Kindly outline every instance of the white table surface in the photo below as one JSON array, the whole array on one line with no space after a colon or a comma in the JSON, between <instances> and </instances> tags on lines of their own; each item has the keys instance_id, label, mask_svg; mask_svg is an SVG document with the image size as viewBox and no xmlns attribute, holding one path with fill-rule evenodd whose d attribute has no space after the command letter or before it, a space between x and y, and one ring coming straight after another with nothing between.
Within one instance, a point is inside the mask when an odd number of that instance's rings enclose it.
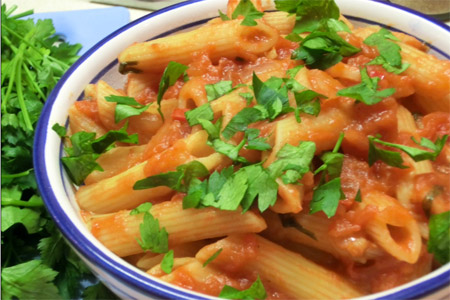
<instances>
[{"instance_id":1,"label":"white table surface","mask_svg":"<svg viewBox=\"0 0 450 300\"><path fill-rule=\"evenodd\" d=\"M32 9L33 9L35 13L50 12L62 11L79 10L88 9L107 8L112 6L102 4L90 3L89 0L3 0L1 4L6 4L7 8L11 7L13 5L17 5L18 9L14 13L18 13ZM135 9L129 9L130 15L130 21L137 19L151 12L150 11Z\"/></svg>"}]
</instances>

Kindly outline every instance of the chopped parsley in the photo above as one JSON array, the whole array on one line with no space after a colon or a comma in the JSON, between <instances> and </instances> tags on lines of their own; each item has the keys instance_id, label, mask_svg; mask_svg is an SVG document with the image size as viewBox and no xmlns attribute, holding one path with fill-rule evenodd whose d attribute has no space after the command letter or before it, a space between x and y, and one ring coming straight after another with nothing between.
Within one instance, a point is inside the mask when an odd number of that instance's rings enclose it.
<instances>
[{"instance_id":1,"label":"chopped parsley","mask_svg":"<svg viewBox=\"0 0 450 300\"><path fill-rule=\"evenodd\" d=\"M164 253L168 252L168 234L165 228L160 228L159 222L149 211L144 212L143 221L140 225L140 232L141 238L136 240L144 251L150 250L155 253Z\"/></svg>"},{"instance_id":2,"label":"chopped parsley","mask_svg":"<svg viewBox=\"0 0 450 300\"><path fill-rule=\"evenodd\" d=\"M406 70L410 65L407 63L402 63L402 60L400 52L402 48L393 41L399 41L399 39L393 35L390 31L382 27L378 32L372 34L364 40L364 43L370 46L375 46L378 50L380 56L376 57L375 59L368 63L369 65L374 64L381 65L389 72L399 74Z\"/></svg>"},{"instance_id":3,"label":"chopped parsley","mask_svg":"<svg viewBox=\"0 0 450 300\"><path fill-rule=\"evenodd\" d=\"M347 88L342 89L338 91L337 95L342 96L349 97L361 102L367 105L373 105L382 101L383 99L392 95L396 92L394 88L389 88L379 91L377 90L380 77L374 77L372 78L368 75L366 67L360 70L361 78L361 83Z\"/></svg>"},{"instance_id":4,"label":"chopped parsley","mask_svg":"<svg viewBox=\"0 0 450 300\"><path fill-rule=\"evenodd\" d=\"M138 143L138 138L137 134L129 135L126 130L128 125L127 122L120 130L111 130L104 135L96 139L96 134L82 131L74 134L70 137L72 147L65 147L66 156L61 158L61 160L66 171L71 180L77 185L81 185L86 177L94 170L104 171L96 161L100 155L112 148L115 142L120 142L136 144ZM64 133L59 124L52 127L59 135Z\"/></svg>"},{"instance_id":5,"label":"chopped parsley","mask_svg":"<svg viewBox=\"0 0 450 300\"><path fill-rule=\"evenodd\" d=\"M429 225L429 238L427 248L428 246L428 252L434 254L434 258L441 264L444 265L450 261L450 211L448 211L440 214L434 215L430 218Z\"/></svg>"},{"instance_id":6,"label":"chopped parsley","mask_svg":"<svg viewBox=\"0 0 450 300\"><path fill-rule=\"evenodd\" d=\"M310 170L310 165L315 153L316 147L315 143L311 141L303 141L297 146L293 146L289 144L284 145L277 153L277 159L268 167L268 171L273 178L281 177L284 184L295 183L300 179Z\"/></svg>"},{"instance_id":7,"label":"chopped parsley","mask_svg":"<svg viewBox=\"0 0 450 300\"><path fill-rule=\"evenodd\" d=\"M232 82L233 81L221 81L214 84L209 84L205 85L205 88L207 96L208 101L211 101L220 98L220 97L229 93L233 91Z\"/></svg>"},{"instance_id":8,"label":"chopped parsley","mask_svg":"<svg viewBox=\"0 0 450 300\"><path fill-rule=\"evenodd\" d=\"M212 121L214 118L214 113L209 102L204 104L194 109L185 112L186 119L191 127L192 126L199 124L201 119L209 121Z\"/></svg>"},{"instance_id":9,"label":"chopped parsley","mask_svg":"<svg viewBox=\"0 0 450 300\"><path fill-rule=\"evenodd\" d=\"M169 250L164 256L163 259L160 264L161 269L167 274L169 274L173 271L172 270L174 263L174 252L173 250Z\"/></svg>"},{"instance_id":10,"label":"chopped parsley","mask_svg":"<svg viewBox=\"0 0 450 300\"><path fill-rule=\"evenodd\" d=\"M166 186L174 190L182 192L186 192L191 182L194 178L203 177L209 175L208 169L201 163L197 161L193 161L186 164L181 165L176 168L176 171L172 171L151 176L144 179L138 181L134 184L133 189L138 190L147 189L156 187L161 186Z\"/></svg>"},{"instance_id":11,"label":"chopped parsley","mask_svg":"<svg viewBox=\"0 0 450 300\"><path fill-rule=\"evenodd\" d=\"M232 15L232 19L236 19L240 16L244 16L244 20L241 23L241 25L248 26L256 26L257 24L256 19L258 19L262 18L264 14L256 9L251 0L240 0L239 4L237 6L233 12Z\"/></svg>"},{"instance_id":12,"label":"chopped parsley","mask_svg":"<svg viewBox=\"0 0 450 300\"><path fill-rule=\"evenodd\" d=\"M327 152L322 155L321 158L324 163L315 171L315 175L322 171L320 184L314 189L313 198L310 204L310 215L319 211L323 211L327 216L329 218L335 215L340 200L345 199L346 198L342 190L340 177L344 155L338 152L339 149L344 137L342 132L332 152Z\"/></svg>"},{"instance_id":13,"label":"chopped parsley","mask_svg":"<svg viewBox=\"0 0 450 300\"><path fill-rule=\"evenodd\" d=\"M149 212L149 211L152 207L152 203L148 202L140 205L132 210L131 209L130 215L134 215L142 213Z\"/></svg>"},{"instance_id":14,"label":"chopped parsley","mask_svg":"<svg viewBox=\"0 0 450 300\"><path fill-rule=\"evenodd\" d=\"M203 267L205 267L218 257L223 250L223 248L220 248L203 263Z\"/></svg>"},{"instance_id":15,"label":"chopped parsley","mask_svg":"<svg viewBox=\"0 0 450 300\"><path fill-rule=\"evenodd\" d=\"M136 116L141 114L149 108L150 104L146 105L141 104L131 97L113 95L105 97L105 101L117 103L115 110L115 122L117 123L123 120L132 116Z\"/></svg>"},{"instance_id":16,"label":"chopped parsley","mask_svg":"<svg viewBox=\"0 0 450 300\"><path fill-rule=\"evenodd\" d=\"M164 117L161 110L161 101L165 93L170 86L174 85L180 76L184 75L188 67L182 64L172 61L171 61L166 68L163 73L161 80L159 84L159 88L157 96L158 111L164 121Z\"/></svg>"},{"instance_id":17,"label":"chopped parsley","mask_svg":"<svg viewBox=\"0 0 450 300\"><path fill-rule=\"evenodd\" d=\"M304 38L300 43L300 47L292 53L292 58L295 59L303 60L307 66L318 69L323 70L327 69L341 61L344 57L351 56L361 51L359 48L355 47L347 42L334 31L314 31Z\"/></svg>"},{"instance_id":18,"label":"chopped parsley","mask_svg":"<svg viewBox=\"0 0 450 300\"><path fill-rule=\"evenodd\" d=\"M296 23L293 32L297 34L305 32L311 32L320 28L324 20L331 19L338 19L340 16L340 12L338 7L334 1L326 0L275 0L276 7L278 10L287 12L296 15Z\"/></svg>"},{"instance_id":19,"label":"chopped parsley","mask_svg":"<svg viewBox=\"0 0 450 300\"><path fill-rule=\"evenodd\" d=\"M435 160L442 150L449 136L445 135L441 138L437 138L434 143L428 139L422 138L420 142L416 141L412 136L413 141L417 144L432 151L429 151L417 148L383 141L376 137L369 136L369 151L368 162L371 167L376 161L380 160L391 166L399 168L407 168L407 166L402 164L404 162L399 152L384 149L376 146L376 144L380 144L386 146L401 150L409 156L415 161L431 160Z\"/></svg>"},{"instance_id":20,"label":"chopped parsley","mask_svg":"<svg viewBox=\"0 0 450 300\"><path fill-rule=\"evenodd\" d=\"M227 285L224 286L219 295L219 298L230 299L242 299L246 300L261 299L265 299L267 296L265 289L258 275L258 277L256 280L248 289L241 291Z\"/></svg>"}]
</instances>

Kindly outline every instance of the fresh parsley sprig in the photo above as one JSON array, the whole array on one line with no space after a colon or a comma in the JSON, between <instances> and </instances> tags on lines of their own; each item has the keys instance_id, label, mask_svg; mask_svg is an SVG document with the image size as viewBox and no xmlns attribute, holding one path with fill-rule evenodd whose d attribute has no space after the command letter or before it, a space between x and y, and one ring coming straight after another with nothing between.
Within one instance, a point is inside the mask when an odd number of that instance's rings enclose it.
<instances>
[{"instance_id":1,"label":"fresh parsley sprig","mask_svg":"<svg viewBox=\"0 0 450 300\"><path fill-rule=\"evenodd\" d=\"M243 22L242 20L241 25L246 26L256 26L257 24L256 19L259 19L263 17L264 13L257 10L253 4L251 0L240 0L239 4L237 6L233 12L232 15L232 19L236 19L240 16L244 17Z\"/></svg>"},{"instance_id":2,"label":"fresh parsley sprig","mask_svg":"<svg viewBox=\"0 0 450 300\"><path fill-rule=\"evenodd\" d=\"M1 8L1 51L2 61L1 84L1 143L2 152L1 156L2 236L1 294L3 299L78 299L82 297L89 299L116 299L102 284L95 284L85 289L85 279L92 281L91 273L81 260L67 244L46 210L37 188L33 166L32 151L35 128L46 99L68 67L78 59L78 54L81 44L72 45L64 41L62 37L55 34L55 29L50 19L36 21L26 17L34 13L31 10L16 14L17 6L6 7L4 3Z\"/></svg>"},{"instance_id":3,"label":"fresh parsley sprig","mask_svg":"<svg viewBox=\"0 0 450 300\"><path fill-rule=\"evenodd\" d=\"M164 116L161 110L161 104L160 104L165 93L170 86L174 85L179 78L184 75L188 67L182 64L172 61L170 61L163 73L162 77L159 84L159 88L157 96L158 111L160 114L162 119L164 120Z\"/></svg>"},{"instance_id":4,"label":"fresh parsley sprig","mask_svg":"<svg viewBox=\"0 0 450 300\"><path fill-rule=\"evenodd\" d=\"M109 102L117 103L115 109L115 123L118 123L123 120L132 116L136 116L141 114L147 110L150 105L143 105L135 100L134 98L125 96L110 95L105 97L105 100Z\"/></svg>"},{"instance_id":5,"label":"fresh parsley sprig","mask_svg":"<svg viewBox=\"0 0 450 300\"><path fill-rule=\"evenodd\" d=\"M344 138L344 134L341 133L335 146L332 152L327 152L322 155L321 158L324 163L315 172L315 174L322 173L319 185L314 189L313 198L310 204L310 215L322 210L327 216L329 218L335 215L340 200L345 199L345 196L342 190L340 177L344 155L338 152L341 144Z\"/></svg>"},{"instance_id":6,"label":"fresh parsley sprig","mask_svg":"<svg viewBox=\"0 0 450 300\"><path fill-rule=\"evenodd\" d=\"M342 89L337 92L337 95L342 96L349 97L361 102L367 105L373 105L380 102L385 98L390 96L394 94L396 90L393 88L389 88L379 91L377 90L380 77L370 77L367 72L367 68L363 68L360 72L361 76L361 83L347 88Z\"/></svg>"},{"instance_id":7,"label":"fresh parsley sprig","mask_svg":"<svg viewBox=\"0 0 450 300\"><path fill-rule=\"evenodd\" d=\"M382 65L384 69L392 73L399 74L405 71L409 67L409 63L402 63L401 51L401 47L393 41L399 41L399 39L393 35L390 31L382 27L378 32L372 34L364 40L365 44L376 47L380 55L367 64L370 65Z\"/></svg>"},{"instance_id":8,"label":"fresh parsley sprig","mask_svg":"<svg viewBox=\"0 0 450 300\"><path fill-rule=\"evenodd\" d=\"M82 131L74 134L70 137L71 147L65 147L66 156L61 158L61 160L66 171L71 180L77 185L81 185L86 177L95 170L104 171L96 161L100 155L108 150L113 146L115 142L120 142L136 144L138 143L138 138L137 134L129 135L126 130L128 126L127 122L120 130L111 130L104 135L96 139L96 134ZM65 131L62 126L54 123L53 130L63 138L65 138Z\"/></svg>"},{"instance_id":9,"label":"fresh parsley sprig","mask_svg":"<svg viewBox=\"0 0 450 300\"><path fill-rule=\"evenodd\" d=\"M392 151L377 147L378 144L401 150L409 156L416 162L426 160L435 160L442 150L449 136L445 135L441 138L437 138L434 143L426 138L422 137L420 142L416 141L413 136L411 139L418 145L427 148L432 151L425 150L418 148L387 142L382 140L377 137L369 136L369 151L368 162L371 167L376 161L380 160L391 166L399 168L407 168L407 166L402 164L404 162L401 156L400 152Z\"/></svg>"},{"instance_id":10,"label":"fresh parsley sprig","mask_svg":"<svg viewBox=\"0 0 450 300\"><path fill-rule=\"evenodd\" d=\"M430 218L429 227L429 238L427 246L430 253L434 254L434 258L441 264L444 265L450 261L450 211L448 211L443 213L434 215Z\"/></svg>"}]
</instances>

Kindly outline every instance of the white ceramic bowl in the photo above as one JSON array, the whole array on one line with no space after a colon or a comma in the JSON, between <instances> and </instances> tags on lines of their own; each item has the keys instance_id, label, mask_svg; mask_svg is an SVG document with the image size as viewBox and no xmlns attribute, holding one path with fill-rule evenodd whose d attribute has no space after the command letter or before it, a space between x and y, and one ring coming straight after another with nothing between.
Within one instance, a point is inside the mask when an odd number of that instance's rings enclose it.
<instances>
[{"instance_id":1,"label":"white ceramic bowl","mask_svg":"<svg viewBox=\"0 0 450 300\"><path fill-rule=\"evenodd\" d=\"M73 188L60 163L62 152L61 140L51 128L54 123L66 124L69 107L81 96L86 85L97 81L101 78L117 87L121 87L125 78L118 73L117 56L124 48L133 43L161 37L202 24L218 14L218 9L225 11L227 0L192 0L152 13L121 28L100 42L86 53L70 68L57 85L47 101L36 131L34 150L34 163L39 187L49 212L69 243L100 279L119 296L126 299L161 298L184 299L210 299L210 297L182 289L152 278L115 255L94 238L84 225L79 213L79 209L74 197ZM450 59L450 31L448 27L414 11L383 2L364 0L338 0L337 2L343 14L356 23L377 24L386 24L394 30L402 31L413 35L419 39L430 43L432 50L439 56ZM450 296L450 263L424 277L391 290L367 296L360 299L395 299L428 298L439 299Z\"/></svg>"}]
</instances>

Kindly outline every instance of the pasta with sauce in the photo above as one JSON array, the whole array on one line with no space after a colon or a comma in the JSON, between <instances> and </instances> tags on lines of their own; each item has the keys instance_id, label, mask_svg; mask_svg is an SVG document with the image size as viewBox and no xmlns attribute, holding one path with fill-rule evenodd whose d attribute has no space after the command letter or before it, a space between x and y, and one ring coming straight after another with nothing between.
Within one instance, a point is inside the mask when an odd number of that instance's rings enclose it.
<instances>
[{"instance_id":1,"label":"pasta with sauce","mask_svg":"<svg viewBox=\"0 0 450 300\"><path fill-rule=\"evenodd\" d=\"M305 25L278 1L230 1L227 13L192 31L132 45L119 54L120 72L128 73L125 88L117 89L102 81L86 87L85 98L70 108L68 151L63 163L71 178L80 184L76 197L87 225L93 235L111 251L149 274L174 285L214 296L229 297L229 291L260 290L252 298L333 299L352 298L393 288L429 273L438 263L446 263L439 254L427 252L436 241L429 222L450 212L450 144L447 139L450 129L450 63L426 53L426 47L413 37L377 27L356 28L342 16L333 1L326 1L332 8L329 14ZM81 135L93 141L89 153L75 154ZM304 11L317 4L306 1ZM263 12L276 7L282 11ZM84 159L82 172L78 161Z\"/></svg>"}]
</instances>

